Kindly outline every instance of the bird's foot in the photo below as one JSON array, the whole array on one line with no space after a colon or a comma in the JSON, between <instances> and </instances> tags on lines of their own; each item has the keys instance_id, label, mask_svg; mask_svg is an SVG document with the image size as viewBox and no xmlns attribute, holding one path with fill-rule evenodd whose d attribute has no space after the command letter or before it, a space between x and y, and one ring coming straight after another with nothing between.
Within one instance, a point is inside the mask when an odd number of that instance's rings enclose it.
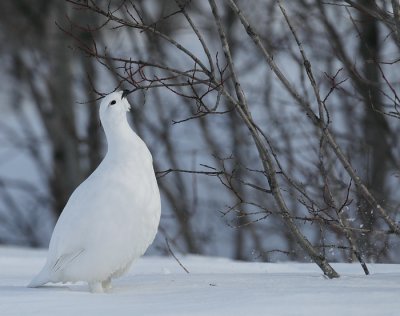
<instances>
[{"instance_id":1,"label":"bird's foot","mask_svg":"<svg viewBox=\"0 0 400 316\"><path fill-rule=\"evenodd\" d=\"M94 293L103 293L103 290L102 283L98 282L89 282L88 284L91 292Z\"/></svg>"},{"instance_id":2,"label":"bird's foot","mask_svg":"<svg viewBox=\"0 0 400 316\"><path fill-rule=\"evenodd\" d=\"M111 279L112 278L108 278L107 280L101 282L103 290L110 290L112 288Z\"/></svg>"}]
</instances>

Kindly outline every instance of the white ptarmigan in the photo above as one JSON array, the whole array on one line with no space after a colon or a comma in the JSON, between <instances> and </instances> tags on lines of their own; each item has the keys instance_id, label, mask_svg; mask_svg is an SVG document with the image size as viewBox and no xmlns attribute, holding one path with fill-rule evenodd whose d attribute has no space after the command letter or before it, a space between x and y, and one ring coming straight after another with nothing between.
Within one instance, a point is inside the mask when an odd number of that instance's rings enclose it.
<instances>
[{"instance_id":1,"label":"white ptarmigan","mask_svg":"<svg viewBox=\"0 0 400 316\"><path fill-rule=\"evenodd\" d=\"M36 287L49 283L87 281L92 292L102 292L111 287L111 279L122 275L128 270L134 260L140 257L154 240L159 224L161 209L160 196L152 162L152 157L146 145L131 129L127 120L127 112L131 109L124 91L108 94L100 104L100 119L105 132L108 145L107 154L99 166L71 195L54 229L51 239L46 263L41 271L28 286Z\"/></svg>"}]
</instances>

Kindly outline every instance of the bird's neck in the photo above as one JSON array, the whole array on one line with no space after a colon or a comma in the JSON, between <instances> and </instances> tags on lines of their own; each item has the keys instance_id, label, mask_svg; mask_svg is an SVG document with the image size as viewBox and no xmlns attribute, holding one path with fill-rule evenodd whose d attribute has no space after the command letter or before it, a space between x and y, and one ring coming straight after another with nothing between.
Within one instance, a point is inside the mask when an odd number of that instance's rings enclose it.
<instances>
[{"instance_id":1,"label":"bird's neck","mask_svg":"<svg viewBox=\"0 0 400 316\"><path fill-rule=\"evenodd\" d=\"M105 131L107 142L108 148L107 152L107 156L112 157L123 157L127 155L132 152L136 152L143 142L141 140L131 128L126 120L122 120L118 122L108 122L110 123L103 126Z\"/></svg>"}]
</instances>

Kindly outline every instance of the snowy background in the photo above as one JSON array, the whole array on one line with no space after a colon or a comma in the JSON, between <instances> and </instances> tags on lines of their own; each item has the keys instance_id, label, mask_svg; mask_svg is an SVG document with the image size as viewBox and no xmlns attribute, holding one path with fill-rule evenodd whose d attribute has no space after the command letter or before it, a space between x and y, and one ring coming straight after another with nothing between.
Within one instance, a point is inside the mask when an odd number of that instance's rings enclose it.
<instances>
[{"instance_id":1,"label":"snowy background","mask_svg":"<svg viewBox=\"0 0 400 316\"><path fill-rule=\"evenodd\" d=\"M22 315L70 315L74 314L97 315L236 315L272 315L277 316L290 315L323 315L327 316L348 315L368 315L397 316L400 306L400 265L390 264L374 264L369 266L373 275L365 276L359 265L338 263L333 266L343 275L340 279L330 280L322 276L318 268L314 264L291 263L249 263L234 261L227 259L196 256L180 256L180 261L191 272L187 274L173 258L150 256L144 257L134 264L128 275L114 282L114 288L107 294L90 294L86 284L49 285L38 289L25 288L27 283L43 264L46 252L26 249L1 247L0 252L0 314L5 316Z\"/></svg>"}]
</instances>

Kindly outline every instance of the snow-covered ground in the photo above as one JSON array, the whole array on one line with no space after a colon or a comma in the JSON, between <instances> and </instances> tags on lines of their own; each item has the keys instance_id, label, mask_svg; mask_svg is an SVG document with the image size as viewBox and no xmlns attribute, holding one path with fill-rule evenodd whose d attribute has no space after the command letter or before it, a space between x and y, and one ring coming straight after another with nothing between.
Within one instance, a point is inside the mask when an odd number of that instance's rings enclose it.
<instances>
[{"instance_id":1,"label":"snow-covered ground","mask_svg":"<svg viewBox=\"0 0 400 316\"><path fill-rule=\"evenodd\" d=\"M358 264L333 264L342 276L340 279L330 280L324 278L318 268L312 264L288 263L253 263L237 262L226 259L194 256L181 257L181 261L191 273L187 275L173 258L157 257L144 257L133 266L128 275L114 281L114 287L108 294L90 294L86 284L62 285L53 285L37 289L26 288L25 286L44 263L45 251L13 248L0 248L0 315L53 315L57 316L102 315L188 315L266 315L270 316L287 315L315 315L326 316L361 315L400 316L400 265L382 264L368 265L373 275L365 276Z\"/></svg>"}]
</instances>

